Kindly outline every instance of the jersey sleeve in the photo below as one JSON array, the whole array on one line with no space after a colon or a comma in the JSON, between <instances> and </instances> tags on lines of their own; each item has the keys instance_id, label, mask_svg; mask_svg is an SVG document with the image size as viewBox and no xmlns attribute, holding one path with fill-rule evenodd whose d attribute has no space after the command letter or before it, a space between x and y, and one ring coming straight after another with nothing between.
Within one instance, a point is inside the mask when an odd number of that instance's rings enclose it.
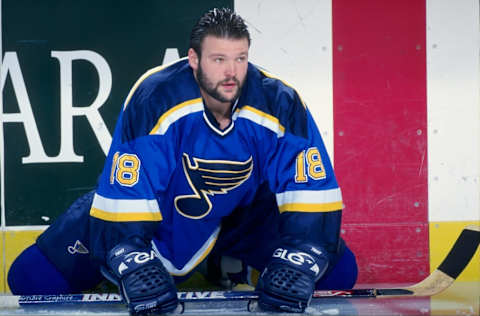
<instances>
[{"instance_id":1,"label":"jersey sleeve","mask_svg":"<svg viewBox=\"0 0 480 316\"><path fill-rule=\"evenodd\" d=\"M166 182L175 166L172 149L164 140L157 136L143 136L127 143L122 143L109 155L100 178L90 213L91 221L91 237L94 247L93 256L102 261L108 251L121 241L129 239L134 236L139 237L147 242L151 240L158 224L163 218L155 192L165 191Z\"/></svg>"},{"instance_id":2,"label":"jersey sleeve","mask_svg":"<svg viewBox=\"0 0 480 316\"><path fill-rule=\"evenodd\" d=\"M306 110L307 133L305 138L287 133L278 139L275 149L271 150L270 166L275 172L266 171L269 182L274 185L273 189L276 194L277 201L280 212L329 212L338 210L343 208L341 191L338 185L331 162L321 137L310 113Z\"/></svg>"},{"instance_id":3,"label":"jersey sleeve","mask_svg":"<svg viewBox=\"0 0 480 316\"><path fill-rule=\"evenodd\" d=\"M340 241L339 237L343 205L341 191L338 185L331 162L320 134L312 116L296 92L288 98L276 102L282 104L288 101L288 112L294 111L295 115L290 114L286 117L279 116L279 121L284 131L283 135L277 135L277 140L273 142L267 153L268 160L263 171L272 191L275 195L281 218L280 232L282 239L298 242L313 242L325 248L333 258L340 248Z\"/></svg>"},{"instance_id":4,"label":"jersey sleeve","mask_svg":"<svg viewBox=\"0 0 480 316\"><path fill-rule=\"evenodd\" d=\"M128 99L128 105L124 108L119 117L110 149L100 176L90 212L90 236L92 248L91 254L94 259L103 263L107 253L120 242L131 239L135 236L149 243L163 218L156 193L164 191L176 163L174 158L175 152L174 148L175 138L172 133L165 135L150 135L150 131L155 123L154 117L158 117L158 113L152 113L152 107L158 111L158 107L149 106L151 102L149 82L143 83Z\"/></svg>"}]
</instances>

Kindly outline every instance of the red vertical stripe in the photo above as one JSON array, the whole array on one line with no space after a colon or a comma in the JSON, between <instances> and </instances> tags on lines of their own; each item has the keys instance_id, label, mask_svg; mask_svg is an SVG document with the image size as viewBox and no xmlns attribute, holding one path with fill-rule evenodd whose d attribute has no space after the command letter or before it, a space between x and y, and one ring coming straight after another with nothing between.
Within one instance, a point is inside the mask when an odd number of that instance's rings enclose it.
<instances>
[{"instance_id":1,"label":"red vertical stripe","mask_svg":"<svg viewBox=\"0 0 480 316\"><path fill-rule=\"evenodd\" d=\"M374 0L355 1L351 0L332 0L333 28L333 51L334 137L335 167L342 190L346 207L344 214L344 237L355 252L360 266L359 283L394 282L415 282L425 277L429 272L428 253L427 164L426 71L426 9L424 0L408 0L396 1Z\"/></svg>"}]
</instances>

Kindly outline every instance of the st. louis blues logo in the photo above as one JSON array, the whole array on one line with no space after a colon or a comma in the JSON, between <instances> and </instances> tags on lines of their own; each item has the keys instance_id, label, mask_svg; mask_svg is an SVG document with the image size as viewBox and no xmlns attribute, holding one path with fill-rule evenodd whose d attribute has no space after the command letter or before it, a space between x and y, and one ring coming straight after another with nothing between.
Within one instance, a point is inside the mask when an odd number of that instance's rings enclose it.
<instances>
[{"instance_id":1,"label":"st. louis blues logo","mask_svg":"<svg viewBox=\"0 0 480 316\"><path fill-rule=\"evenodd\" d=\"M72 247L71 245L67 247L68 252L73 255L74 254L78 253L81 254L88 254L89 252L86 246L84 246L82 242L80 240L76 240L75 244Z\"/></svg>"},{"instance_id":2,"label":"st. louis blues logo","mask_svg":"<svg viewBox=\"0 0 480 316\"><path fill-rule=\"evenodd\" d=\"M184 153L182 159L183 169L189 184L193 192L191 195L183 195L175 197L175 205L178 212L184 216L189 218L198 219L205 217L212 210L212 205L209 197L218 194L225 194L229 191L239 186L249 178L253 169L253 162L251 157L247 160L242 162L221 160L208 160L197 158L193 158L193 165L188 155Z\"/></svg>"}]
</instances>

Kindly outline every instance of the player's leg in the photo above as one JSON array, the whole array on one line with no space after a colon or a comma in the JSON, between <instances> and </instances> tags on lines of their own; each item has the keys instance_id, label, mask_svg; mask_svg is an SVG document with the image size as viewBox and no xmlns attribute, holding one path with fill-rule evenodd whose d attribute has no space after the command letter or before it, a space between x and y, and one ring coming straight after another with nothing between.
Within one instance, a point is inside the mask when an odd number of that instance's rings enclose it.
<instances>
[{"instance_id":1,"label":"player's leg","mask_svg":"<svg viewBox=\"0 0 480 316\"><path fill-rule=\"evenodd\" d=\"M351 250L346 246L345 247L343 253L340 258L332 268L327 270L326 274L316 283L315 288L317 290L347 289L351 289L355 284L357 279L358 273L358 269L356 260L355 256Z\"/></svg>"},{"instance_id":2,"label":"player's leg","mask_svg":"<svg viewBox=\"0 0 480 316\"><path fill-rule=\"evenodd\" d=\"M226 256L235 258L260 271L262 270L276 248L278 239L279 223L278 219L279 215L276 205L275 197L269 190L267 185L264 185L258 189L252 204L242 207L237 208L227 217L222 220L222 228L214 248L209 256L209 260L219 262L219 257ZM271 207L274 205L275 209Z\"/></svg>"},{"instance_id":3,"label":"player's leg","mask_svg":"<svg viewBox=\"0 0 480 316\"><path fill-rule=\"evenodd\" d=\"M102 279L98 266L91 262L88 249L89 245L89 212L94 192L92 191L79 198L44 232L39 236L35 244L25 250L15 259L8 273L8 282L13 294L59 294L76 292L86 290L98 284Z\"/></svg>"},{"instance_id":4,"label":"player's leg","mask_svg":"<svg viewBox=\"0 0 480 316\"><path fill-rule=\"evenodd\" d=\"M236 208L231 214L222 220L222 227L214 247L208 256L205 262L202 263L197 271L203 274L211 282L225 288L230 288L238 284L249 284L254 286L258 277L258 271L261 271L265 265L265 261L269 259L276 246L274 244L262 242L279 232L278 231L278 223L275 212L266 212L258 206L261 204L269 205L275 202L275 197L263 190L259 189L254 199L256 202L254 207L249 206ZM265 225L264 222L270 222L272 225ZM258 229L259 225L265 229Z\"/></svg>"},{"instance_id":5,"label":"player's leg","mask_svg":"<svg viewBox=\"0 0 480 316\"><path fill-rule=\"evenodd\" d=\"M262 271L271 258L273 252L279 245L279 213L274 194L272 194L266 185L260 187L252 204L246 207L236 209L233 213L222 222L222 229L217 242L209 258L210 275L217 277L227 275L237 283L242 280L249 283L253 281L254 285L256 280L252 280L258 271ZM341 247L339 247L338 258L333 266L329 267L326 273L316 284L316 289L344 289L353 287L357 277L357 264L354 255L341 239ZM236 262L230 258L238 259L241 263ZM226 255L228 260L224 259Z\"/></svg>"},{"instance_id":6,"label":"player's leg","mask_svg":"<svg viewBox=\"0 0 480 316\"><path fill-rule=\"evenodd\" d=\"M35 243L22 252L13 263L8 274L8 282L11 292L16 295L52 294L65 293L72 293L70 286L63 276L45 256Z\"/></svg>"}]
</instances>

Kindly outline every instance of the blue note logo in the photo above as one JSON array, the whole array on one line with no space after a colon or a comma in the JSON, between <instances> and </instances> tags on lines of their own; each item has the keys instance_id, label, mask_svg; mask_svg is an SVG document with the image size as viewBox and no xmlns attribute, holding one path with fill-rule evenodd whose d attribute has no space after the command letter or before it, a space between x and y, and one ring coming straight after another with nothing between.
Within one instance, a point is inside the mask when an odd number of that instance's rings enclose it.
<instances>
[{"instance_id":1,"label":"blue note logo","mask_svg":"<svg viewBox=\"0 0 480 316\"><path fill-rule=\"evenodd\" d=\"M252 157L243 162L222 160L207 160L198 158L194 158L192 163L188 154L184 153L182 159L182 163L185 175L193 194L187 195L180 195L175 198L175 207L180 214L186 217L194 219L199 219L204 217L209 214L212 208L210 197L216 194L226 194L246 181L251 175L253 168L253 161Z\"/></svg>"}]
</instances>

